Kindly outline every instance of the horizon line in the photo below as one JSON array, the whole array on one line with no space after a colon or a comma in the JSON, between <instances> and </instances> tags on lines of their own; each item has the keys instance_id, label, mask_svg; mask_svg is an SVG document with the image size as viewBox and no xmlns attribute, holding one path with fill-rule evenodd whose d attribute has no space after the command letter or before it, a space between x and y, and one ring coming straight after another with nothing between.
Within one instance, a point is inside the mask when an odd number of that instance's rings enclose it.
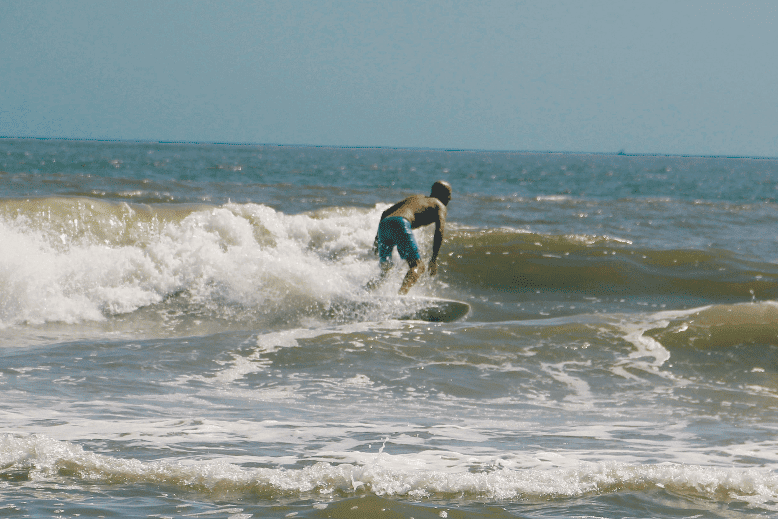
<instances>
[{"instance_id":1,"label":"horizon line","mask_svg":"<svg viewBox=\"0 0 778 519\"><path fill-rule=\"evenodd\" d=\"M631 157L668 157L691 158L714 158L776 160L778 156L756 155L722 154L711 155L691 153L633 152L626 152L623 148L616 152L600 151L527 150L493 149L446 147L425 147L378 145L287 144L279 143L243 142L178 140L132 139L108 138L47 137L35 136L12 136L0 135L0 139L7 140L72 141L81 142L103 142L149 144L180 144L203 145L248 146L263 146L309 148L358 149L389 150L427 151L448 152L483 153L549 154L572 155L607 155Z\"/></svg>"}]
</instances>

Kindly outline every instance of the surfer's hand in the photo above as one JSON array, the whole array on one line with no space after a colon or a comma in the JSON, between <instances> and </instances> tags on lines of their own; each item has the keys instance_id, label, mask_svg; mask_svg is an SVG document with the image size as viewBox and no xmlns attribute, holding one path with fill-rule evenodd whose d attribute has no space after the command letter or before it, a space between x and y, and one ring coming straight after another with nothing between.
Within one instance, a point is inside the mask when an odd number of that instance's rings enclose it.
<instances>
[{"instance_id":1,"label":"surfer's hand","mask_svg":"<svg viewBox=\"0 0 778 519\"><path fill-rule=\"evenodd\" d=\"M433 276L437 274L437 265L436 261L431 261L429 264L429 274Z\"/></svg>"}]
</instances>

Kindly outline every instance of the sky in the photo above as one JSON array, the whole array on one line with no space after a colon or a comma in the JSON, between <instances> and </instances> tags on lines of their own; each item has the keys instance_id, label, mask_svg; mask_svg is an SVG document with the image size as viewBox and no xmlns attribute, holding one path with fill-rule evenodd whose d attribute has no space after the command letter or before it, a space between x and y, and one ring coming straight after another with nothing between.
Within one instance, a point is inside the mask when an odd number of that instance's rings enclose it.
<instances>
[{"instance_id":1,"label":"sky","mask_svg":"<svg viewBox=\"0 0 778 519\"><path fill-rule=\"evenodd\" d=\"M215 142L462 149L778 157L778 3L774 1L686 0L390 1L340 1L0 0L0 136L157 141Z\"/></svg>"}]
</instances>

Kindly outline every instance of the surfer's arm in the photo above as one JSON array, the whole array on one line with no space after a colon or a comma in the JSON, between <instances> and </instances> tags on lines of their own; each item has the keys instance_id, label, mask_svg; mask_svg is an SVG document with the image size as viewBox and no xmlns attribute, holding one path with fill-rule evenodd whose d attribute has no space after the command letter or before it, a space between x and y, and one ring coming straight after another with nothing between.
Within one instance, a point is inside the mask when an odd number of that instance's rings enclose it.
<instances>
[{"instance_id":1,"label":"surfer's arm","mask_svg":"<svg viewBox=\"0 0 778 519\"><path fill-rule=\"evenodd\" d=\"M438 219L435 223L435 231L433 241L432 255L429 264L429 271L430 275L436 275L437 271L437 259L443 240L445 224L445 208L439 214Z\"/></svg>"}]
</instances>

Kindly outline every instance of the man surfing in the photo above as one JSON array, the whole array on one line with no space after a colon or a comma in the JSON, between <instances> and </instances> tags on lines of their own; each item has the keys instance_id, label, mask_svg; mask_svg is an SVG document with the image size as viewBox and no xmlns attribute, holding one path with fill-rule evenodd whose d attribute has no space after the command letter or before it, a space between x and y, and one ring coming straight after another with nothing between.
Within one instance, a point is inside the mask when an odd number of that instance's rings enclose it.
<instances>
[{"instance_id":1,"label":"man surfing","mask_svg":"<svg viewBox=\"0 0 778 519\"><path fill-rule=\"evenodd\" d=\"M421 260L417 244L412 229L435 223L435 230L431 258L429 262L429 273L434 276L437 272L437 258L443 240L448 203L451 199L452 190L450 183L440 180L433 184L430 196L413 195L393 205L382 213L373 249L379 257L381 276L367 285L370 290L384 282L387 275L393 266L391 255L395 246L401 258L407 261L409 268L398 293L406 294L426 270Z\"/></svg>"}]
</instances>

